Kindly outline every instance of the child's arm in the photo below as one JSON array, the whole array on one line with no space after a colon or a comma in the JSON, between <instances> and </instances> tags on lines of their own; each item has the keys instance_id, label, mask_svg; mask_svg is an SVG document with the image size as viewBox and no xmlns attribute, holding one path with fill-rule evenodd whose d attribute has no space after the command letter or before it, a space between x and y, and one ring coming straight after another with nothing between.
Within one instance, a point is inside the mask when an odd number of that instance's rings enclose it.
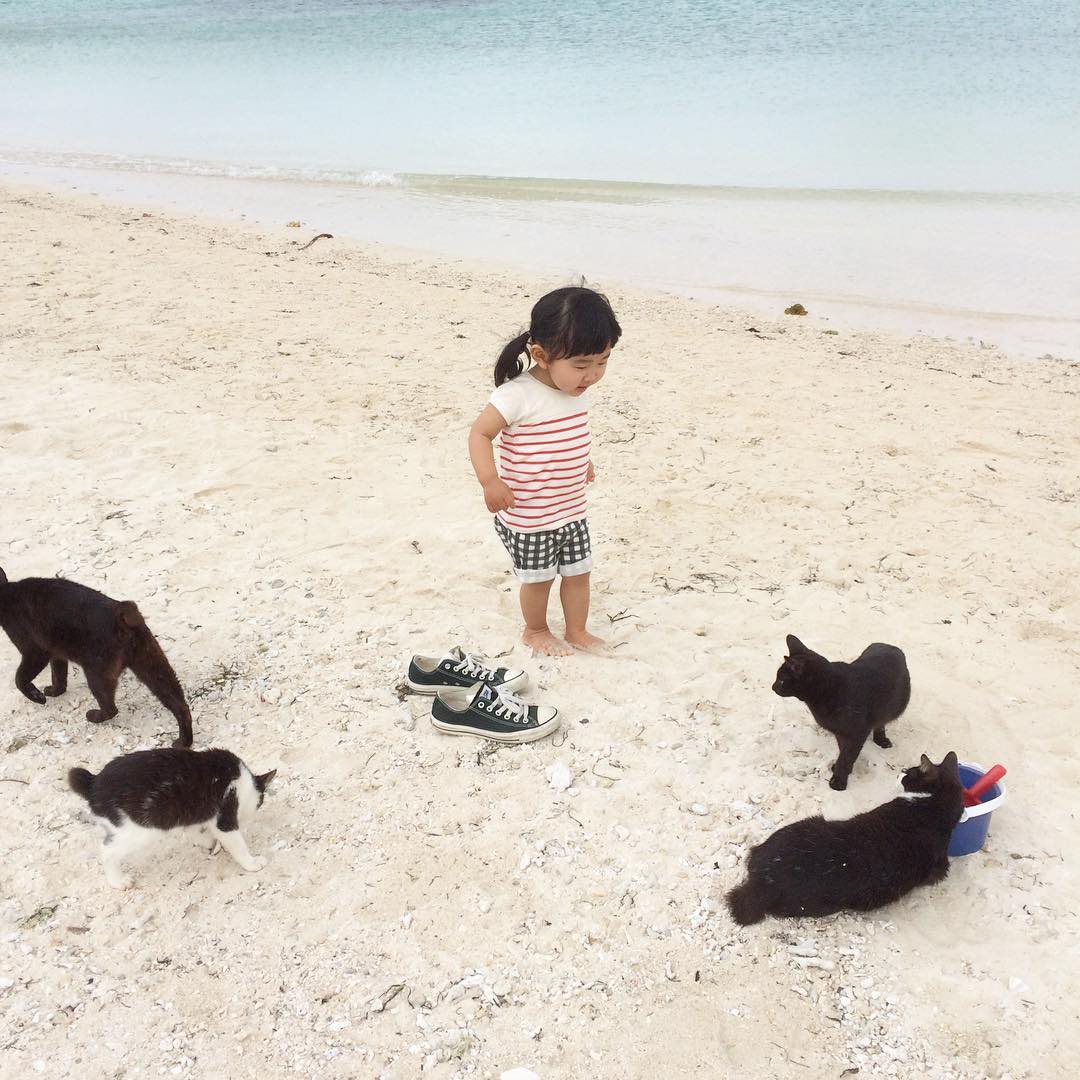
<instances>
[{"instance_id":1,"label":"child's arm","mask_svg":"<svg viewBox=\"0 0 1080 1080\"><path fill-rule=\"evenodd\" d=\"M512 508L516 503L510 487L498 477L494 459L493 440L507 425L501 413L493 405L488 404L474 423L469 433L469 452L471 461L478 480L482 486L487 508L492 513Z\"/></svg>"}]
</instances>

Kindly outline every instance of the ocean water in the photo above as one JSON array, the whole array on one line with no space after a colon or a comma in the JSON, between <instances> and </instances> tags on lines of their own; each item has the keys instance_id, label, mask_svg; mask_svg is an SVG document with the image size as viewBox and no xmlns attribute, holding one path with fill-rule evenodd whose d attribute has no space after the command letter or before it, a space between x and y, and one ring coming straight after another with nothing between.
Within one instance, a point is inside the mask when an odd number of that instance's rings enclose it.
<instances>
[{"instance_id":1,"label":"ocean water","mask_svg":"<svg viewBox=\"0 0 1080 1080\"><path fill-rule=\"evenodd\" d=\"M845 319L931 332L969 333L1030 352L1080 354L1080 2L1067 0L671 0L221 0L0 0L0 173L227 213L306 218L331 231L562 272L633 281L763 307L797 298Z\"/></svg>"}]
</instances>

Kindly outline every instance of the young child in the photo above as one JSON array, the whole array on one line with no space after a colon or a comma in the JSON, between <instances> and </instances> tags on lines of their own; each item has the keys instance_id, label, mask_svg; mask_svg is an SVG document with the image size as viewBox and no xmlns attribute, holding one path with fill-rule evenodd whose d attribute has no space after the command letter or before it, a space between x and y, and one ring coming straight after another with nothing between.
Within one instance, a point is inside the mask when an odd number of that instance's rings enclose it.
<instances>
[{"instance_id":1,"label":"young child","mask_svg":"<svg viewBox=\"0 0 1080 1080\"><path fill-rule=\"evenodd\" d=\"M489 511L495 514L495 528L511 556L520 587L520 602L525 624L523 641L539 653L555 656L569 655L572 646L587 649L605 644L586 629L590 598L591 546L586 519L586 483L595 479L590 453L588 389L603 377L611 350L622 334L607 298L588 288L566 287L543 296L532 309L529 331L512 340L502 351L494 368L495 391L470 430L468 450ZM565 642L556 637L548 626L547 609L552 582L561 574L560 596L565 620ZM494 440L499 435L499 465L495 465Z\"/></svg>"}]
</instances>

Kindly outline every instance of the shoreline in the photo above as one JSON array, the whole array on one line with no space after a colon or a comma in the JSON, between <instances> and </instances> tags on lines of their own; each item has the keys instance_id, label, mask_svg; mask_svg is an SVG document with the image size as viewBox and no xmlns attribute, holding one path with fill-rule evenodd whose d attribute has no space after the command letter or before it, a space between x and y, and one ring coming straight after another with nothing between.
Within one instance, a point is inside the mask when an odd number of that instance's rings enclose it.
<instances>
[{"instance_id":1,"label":"shoreline","mask_svg":"<svg viewBox=\"0 0 1080 1080\"><path fill-rule=\"evenodd\" d=\"M87 725L88 689L75 672L67 696L37 707L13 689L17 652L0 639L1 778L8 826L8 886L0 900L0 997L7 1024L5 1062L14 1075L64 1076L96 1070L247 1080L272 1075L490 1080L518 1066L549 1080L923 1076L940 1080L1030 1075L1065 1080L1080 1059L1079 973L1061 959L1078 934L1080 762L1072 751L1080 670L1074 561L1080 530L1075 414L1080 364L1035 364L974 347L770 316L748 324L744 311L602 281L625 332L592 404L598 478L589 498L595 558L593 624L620 645L614 658L532 659L522 645L514 581L469 469L465 433L490 391L494 357L554 277L338 238L298 251L315 231L216 220L91 197L0 186L3 409L0 419L0 563L11 579L59 573L138 604L190 696L197 746L224 745L257 770L280 769L246 840L269 864L257 875L176 842L136 866L136 889L116 894L104 884L95 835L63 780L66 769L172 739L172 720L130 676L121 684L115 721ZM1009 768L1009 801L995 812L985 851L953 862L947 879L872 914L735 927L722 903L752 847L778 826L808 815L847 816L894 796L899 769L947 753ZM894 748L863 750L845 793L826 786L835 744L798 705L769 691L787 632L835 659L850 659L872 640L900 644L912 669L912 704L890 730ZM559 737L496 751L431 729L427 702L396 694L409 657L457 644L531 673L534 700L560 707Z\"/></svg>"},{"instance_id":2,"label":"shoreline","mask_svg":"<svg viewBox=\"0 0 1080 1080\"><path fill-rule=\"evenodd\" d=\"M560 274L560 280L597 279L742 308L754 317L777 316L791 303L804 303L814 317L832 325L970 343L1035 360L1080 359L1080 308L1072 309L1080 292L1080 272L1064 253L1071 228L1080 244L1080 201L1067 199L1038 227L1062 249L1046 247L1038 275L1055 285L1040 289L1033 279L1020 294L1018 275L993 268L1017 260L1016 253L987 247L981 236L1000 215L1026 215L1022 201L995 201L989 218L946 202L890 203L849 220L850 207L817 193L799 203L800 192L786 192L782 200L682 202L636 205L547 197L509 198L495 185L496 194L406 188L378 183L369 186L319 182L21 165L0 163L0 180L48 190L72 190L112 200L275 227L291 219L351 239L499 266L506 273ZM958 228L952 254L934 252L912 234ZM934 297L928 283L916 280L938 261L942 291L950 280L953 294ZM873 251L901 242L898 267L882 266ZM969 283L962 267L974 262L977 280ZM996 306L972 305L980 296Z\"/></svg>"},{"instance_id":3,"label":"shoreline","mask_svg":"<svg viewBox=\"0 0 1080 1080\"><path fill-rule=\"evenodd\" d=\"M701 198L737 195L783 199L851 200L874 201L899 198L914 201L961 203L980 201L1008 204L1057 202L1072 205L1080 203L1080 191L1049 189L1016 189L880 187L781 185L621 179L608 177L413 171L381 167L364 168L281 166L253 162L241 163L201 159L84 152L65 152L0 145L0 164L15 168L54 168L85 172L108 171L132 174L173 175L225 179L243 179L306 183L337 183L365 186L412 186L432 189L475 188L527 197L543 191L554 197L569 193L607 195L621 190L626 198L673 193L694 194Z\"/></svg>"}]
</instances>

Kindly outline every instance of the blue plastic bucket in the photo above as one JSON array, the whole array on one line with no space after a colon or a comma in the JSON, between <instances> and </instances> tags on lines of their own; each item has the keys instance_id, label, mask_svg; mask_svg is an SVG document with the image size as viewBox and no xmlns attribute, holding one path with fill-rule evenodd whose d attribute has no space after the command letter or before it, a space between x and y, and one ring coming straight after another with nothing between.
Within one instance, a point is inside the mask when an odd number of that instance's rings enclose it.
<instances>
[{"instance_id":1,"label":"blue plastic bucket","mask_svg":"<svg viewBox=\"0 0 1080 1080\"><path fill-rule=\"evenodd\" d=\"M950 857L967 855L982 849L989 829L992 813L1004 800L1006 792L1003 784L999 780L983 795L978 805L965 808L962 817L952 832L947 853ZM987 771L975 763L959 762L959 771L962 784L966 788L970 787Z\"/></svg>"}]
</instances>

